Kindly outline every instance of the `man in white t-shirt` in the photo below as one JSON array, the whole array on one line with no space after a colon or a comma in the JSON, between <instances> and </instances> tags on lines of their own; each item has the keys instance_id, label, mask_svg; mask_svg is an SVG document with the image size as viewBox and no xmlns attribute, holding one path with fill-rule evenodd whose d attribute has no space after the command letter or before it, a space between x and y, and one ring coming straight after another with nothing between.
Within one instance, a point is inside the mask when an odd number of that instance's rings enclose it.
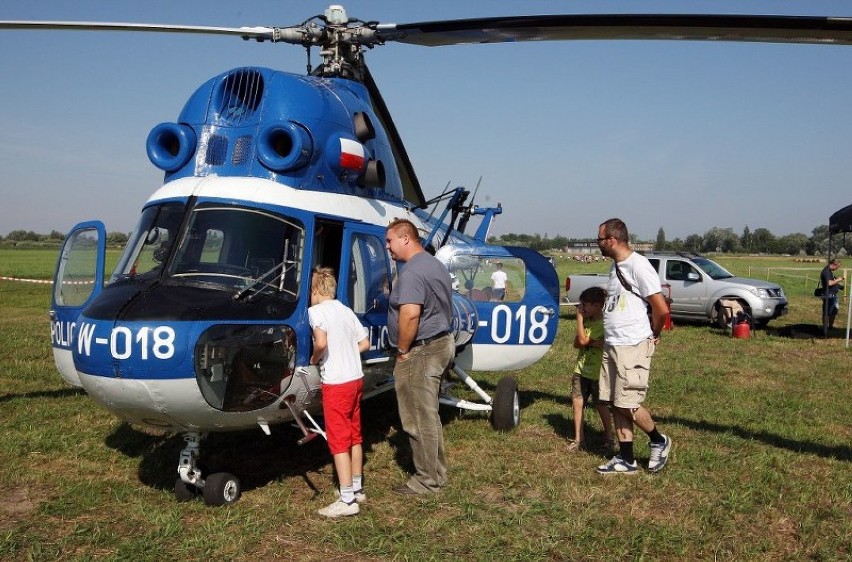
<instances>
[{"instance_id":1,"label":"man in white t-shirt","mask_svg":"<svg viewBox=\"0 0 852 562\"><path fill-rule=\"evenodd\" d=\"M607 287L607 297L604 307L604 350L599 385L601 401L611 403L621 453L596 469L600 474L634 474L638 471L633 450L633 429L634 423L647 433L651 441L648 471L657 472L666 465L671 447L671 439L658 431L649 411L642 405L648 390L651 359L659 342L667 311L658 274L648 260L630 249L627 228L622 220L614 218L600 224L597 240L603 256L614 259ZM648 304L651 309L650 323L647 308Z\"/></svg>"},{"instance_id":2,"label":"man in white t-shirt","mask_svg":"<svg viewBox=\"0 0 852 562\"><path fill-rule=\"evenodd\" d=\"M495 263L497 269L491 274L492 288L492 295L491 300L498 301L503 301L505 297L507 281L507 274L502 270L503 264L499 261Z\"/></svg>"}]
</instances>

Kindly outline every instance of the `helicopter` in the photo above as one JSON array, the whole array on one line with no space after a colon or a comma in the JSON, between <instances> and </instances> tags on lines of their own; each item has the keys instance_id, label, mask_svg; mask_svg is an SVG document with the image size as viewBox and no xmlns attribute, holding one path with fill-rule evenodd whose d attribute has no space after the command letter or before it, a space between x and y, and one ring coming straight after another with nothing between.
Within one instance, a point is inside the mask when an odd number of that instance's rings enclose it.
<instances>
[{"instance_id":1,"label":"helicopter","mask_svg":"<svg viewBox=\"0 0 852 562\"><path fill-rule=\"evenodd\" d=\"M106 230L100 221L81 222L67 234L56 265L51 304L51 338L57 370L69 384L81 387L97 402L131 424L182 434L187 444L179 456L174 492L181 502L201 495L207 505L227 505L240 499L240 478L228 472L204 474L198 464L203 436L211 432L241 430L257 426L268 435L275 424L296 423L304 444L323 432L314 415L321 410L320 373L308 366L311 344L307 315L311 269L316 266L331 266L338 274L338 298L353 309L370 333L370 349L363 355L365 399L393 389L393 356L386 337L388 297L398 265L391 261L383 243L386 226L396 217L409 218L419 229L425 244L456 279L452 331L458 349L452 372L481 399L481 403L441 393L440 402L452 407L489 413L495 430L508 431L521 422L517 379L508 375L499 381L492 397L475 382L468 371L511 371L530 366L546 354L555 339L558 323L559 284L552 262L533 250L488 244L488 231L503 206L477 206L474 193L464 187L448 188L434 198L426 199L399 134L365 61L365 52L394 42L425 46L524 41L608 39L677 39L849 44L852 40L852 21L833 18L770 16L637 15L571 15L498 17L391 25L349 17L342 5L332 5L323 13L289 27L224 28L128 23L0 21L0 29L78 30L214 34L261 42L284 43L319 52L321 61L303 76L262 67L239 67L210 78L190 96L176 120L155 125L146 140L147 157L164 175L164 184L148 198L123 253L108 280L105 273ZM503 301L493 297L488 282L498 262L509 276L510 290ZM480 220L475 231L467 233L471 219Z\"/></svg>"}]
</instances>

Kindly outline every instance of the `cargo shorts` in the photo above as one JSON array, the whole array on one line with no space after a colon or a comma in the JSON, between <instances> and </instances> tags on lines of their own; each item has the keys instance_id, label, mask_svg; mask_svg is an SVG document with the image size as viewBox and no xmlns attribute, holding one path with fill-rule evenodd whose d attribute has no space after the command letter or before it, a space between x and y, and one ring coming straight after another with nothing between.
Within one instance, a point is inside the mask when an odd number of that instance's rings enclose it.
<instances>
[{"instance_id":1,"label":"cargo shorts","mask_svg":"<svg viewBox=\"0 0 852 562\"><path fill-rule=\"evenodd\" d=\"M608 402L617 408L630 409L637 409L645 399L648 389L651 360L656 347L652 339L647 339L634 345L620 346L605 345L603 351L603 358L600 375L599 386L599 397L601 401Z\"/></svg>"}]
</instances>

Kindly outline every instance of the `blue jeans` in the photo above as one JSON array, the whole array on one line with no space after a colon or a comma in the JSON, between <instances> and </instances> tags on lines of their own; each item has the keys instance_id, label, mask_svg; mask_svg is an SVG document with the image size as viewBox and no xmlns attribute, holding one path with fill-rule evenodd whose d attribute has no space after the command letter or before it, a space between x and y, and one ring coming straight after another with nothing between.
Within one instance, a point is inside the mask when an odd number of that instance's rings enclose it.
<instances>
[{"instance_id":1,"label":"blue jeans","mask_svg":"<svg viewBox=\"0 0 852 562\"><path fill-rule=\"evenodd\" d=\"M450 365L455 354L454 340L449 334L427 344L411 348L409 358L403 361L397 360L394 370L395 386L402 429L408 435L416 473L407 482L408 487L419 493L434 493L447 484L447 466L444 448L443 433L438 410L438 399L443 375Z\"/></svg>"},{"instance_id":2,"label":"blue jeans","mask_svg":"<svg viewBox=\"0 0 852 562\"><path fill-rule=\"evenodd\" d=\"M837 292L832 294L829 294L824 297L824 305L823 314L829 316L834 316L838 313L839 309L839 301Z\"/></svg>"}]
</instances>

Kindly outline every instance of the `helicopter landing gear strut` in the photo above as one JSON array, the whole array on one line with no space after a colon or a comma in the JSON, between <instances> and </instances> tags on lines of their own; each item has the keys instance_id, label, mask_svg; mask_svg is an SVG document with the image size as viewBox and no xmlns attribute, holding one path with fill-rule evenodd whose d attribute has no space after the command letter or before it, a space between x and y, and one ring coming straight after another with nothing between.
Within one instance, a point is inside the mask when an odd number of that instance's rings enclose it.
<instances>
[{"instance_id":1,"label":"helicopter landing gear strut","mask_svg":"<svg viewBox=\"0 0 852 562\"><path fill-rule=\"evenodd\" d=\"M185 448L181 451L178 469L178 476L174 488L175 496L178 501L187 501L195 498L200 493L207 505L212 506L230 505L238 500L241 494L241 484L237 477L227 472L213 473L203 480L201 471L197 465L197 460L200 453L200 443L202 436L199 432L189 432L184 438L186 442Z\"/></svg>"},{"instance_id":2,"label":"helicopter landing gear strut","mask_svg":"<svg viewBox=\"0 0 852 562\"><path fill-rule=\"evenodd\" d=\"M296 442L301 446L312 440L319 435L326 439L326 433L320 427L310 414L306 410L298 411L294 406L295 399L291 394L282 401L282 406L286 406L290 411L296 424L302 432L304 436ZM310 429L302 419L302 414L308 419L312 426Z\"/></svg>"},{"instance_id":3,"label":"helicopter landing gear strut","mask_svg":"<svg viewBox=\"0 0 852 562\"><path fill-rule=\"evenodd\" d=\"M289 409L295 423L302 432L304 436L298 440L298 445L303 445L311 441L319 435L326 439L326 434L323 430L306 409L318 392L318 387L310 385L309 376L313 376L314 380L319 381L319 370L315 367L300 367L295 370L295 374L302 382L305 392L302 403L298 406L296 405L297 399L296 394L288 394L282 401L279 407ZM306 418L312 427L308 427L303 418Z\"/></svg>"},{"instance_id":4,"label":"helicopter landing gear strut","mask_svg":"<svg viewBox=\"0 0 852 562\"><path fill-rule=\"evenodd\" d=\"M481 397L484 403L474 402L447 395L443 384L438 403L466 410L491 412L491 423L495 430L503 432L512 430L520 424L520 405L517 381L512 377L504 377L498 383L494 398L490 396L462 369L454 364L452 372L472 390Z\"/></svg>"}]
</instances>

